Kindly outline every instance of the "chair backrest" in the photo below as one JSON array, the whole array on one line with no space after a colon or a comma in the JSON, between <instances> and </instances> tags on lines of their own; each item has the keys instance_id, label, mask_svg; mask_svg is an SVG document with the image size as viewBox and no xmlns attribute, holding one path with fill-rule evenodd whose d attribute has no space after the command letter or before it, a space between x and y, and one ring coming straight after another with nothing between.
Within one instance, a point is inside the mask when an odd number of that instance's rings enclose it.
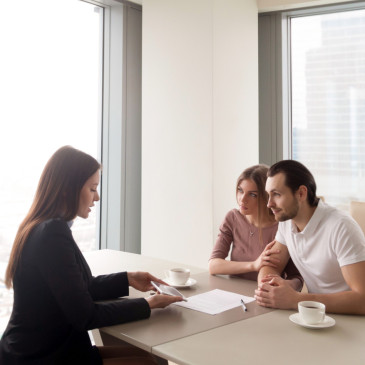
<instances>
[{"instance_id":1,"label":"chair backrest","mask_svg":"<svg viewBox=\"0 0 365 365\"><path fill-rule=\"evenodd\" d=\"M365 236L365 202L350 201L350 213L351 215L359 225L364 233Z\"/></svg>"}]
</instances>

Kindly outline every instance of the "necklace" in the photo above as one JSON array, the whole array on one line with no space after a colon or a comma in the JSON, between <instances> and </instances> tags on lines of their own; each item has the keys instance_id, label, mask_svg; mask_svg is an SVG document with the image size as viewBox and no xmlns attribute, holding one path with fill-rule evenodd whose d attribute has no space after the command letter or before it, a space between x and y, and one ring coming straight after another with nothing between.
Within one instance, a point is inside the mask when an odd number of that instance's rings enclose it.
<instances>
[{"instance_id":1,"label":"necklace","mask_svg":"<svg viewBox=\"0 0 365 365\"><path fill-rule=\"evenodd\" d=\"M252 231L251 228L251 227L255 227L253 223L254 222L251 222L246 216L247 223L248 221L249 227L248 226L249 230L249 237L253 237L255 232L256 231Z\"/></svg>"}]
</instances>

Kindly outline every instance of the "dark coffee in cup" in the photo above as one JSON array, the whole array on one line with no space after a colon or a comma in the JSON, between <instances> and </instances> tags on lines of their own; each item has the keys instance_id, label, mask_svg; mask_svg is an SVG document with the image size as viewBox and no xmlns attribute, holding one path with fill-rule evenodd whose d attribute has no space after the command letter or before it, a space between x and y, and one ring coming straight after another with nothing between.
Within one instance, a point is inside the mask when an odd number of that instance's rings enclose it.
<instances>
[{"instance_id":1,"label":"dark coffee in cup","mask_svg":"<svg viewBox=\"0 0 365 365\"><path fill-rule=\"evenodd\" d=\"M312 301L303 301L298 303L298 309L300 316L300 317L304 323L313 325L316 324L323 322L325 318L325 306L323 303Z\"/></svg>"}]
</instances>

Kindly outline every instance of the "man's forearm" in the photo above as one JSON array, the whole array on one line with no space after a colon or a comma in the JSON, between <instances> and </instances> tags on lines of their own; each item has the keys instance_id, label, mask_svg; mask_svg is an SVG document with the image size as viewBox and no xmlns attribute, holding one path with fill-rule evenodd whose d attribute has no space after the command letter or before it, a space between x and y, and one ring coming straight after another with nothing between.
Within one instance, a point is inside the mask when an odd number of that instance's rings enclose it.
<instances>
[{"instance_id":1,"label":"man's forearm","mask_svg":"<svg viewBox=\"0 0 365 365\"><path fill-rule=\"evenodd\" d=\"M326 305L326 312L330 313L349 314L365 314L365 293L350 290L336 293L306 293L294 291L288 280L281 279L276 276L270 282L264 283L259 283L259 287L255 292L255 297L258 304L267 307L282 309L296 309L299 302L302 301L317 301Z\"/></svg>"},{"instance_id":2,"label":"man's forearm","mask_svg":"<svg viewBox=\"0 0 365 365\"><path fill-rule=\"evenodd\" d=\"M281 271L273 267L267 266L263 266L260 270L258 274L258 280L257 278L258 283L261 283L262 279L266 276L270 274L275 275L281 275Z\"/></svg>"},{"instance_id":3,"label":"man's forearm","mask_svg":"<svg viewBox=\"0 0 365 365\"><path fill-rule=\"evenodd\" d=\"M300 293L300 301L307 301L307 300L320 302L326 305L326 312L330 313L349 314L365 314L365 300L364 296L359 293L352 291L347 291L343 292L334 293L326 294Z\"/></svg>"},{"instance_id":4,"label":"man's forearm","mask_svg":"<svg viewBox=\"0 0 365 365\"><path fill-rule=\"evenodd\" d=\"M275 267L271 266L262 266L258 274L258 284L262 283L262 279L266 276L270 274L274 275L278 275L280 276L287 264L290 258L288 251L286 246L281 244L280 242L276 241L275 244L272 249L273 253L272 255L279 260Z\"/></svg>"}]
</instances>

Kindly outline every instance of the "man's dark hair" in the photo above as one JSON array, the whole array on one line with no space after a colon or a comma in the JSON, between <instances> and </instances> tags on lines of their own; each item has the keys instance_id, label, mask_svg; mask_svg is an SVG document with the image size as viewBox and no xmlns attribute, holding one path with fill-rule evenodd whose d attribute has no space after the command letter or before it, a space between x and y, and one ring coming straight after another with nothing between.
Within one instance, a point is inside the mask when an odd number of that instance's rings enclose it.
<instances>
[{"instance_id":1,"label":"man's dark hair","mask_svg":"<svg viewBox=\"0 0 365 365\"><path fill-rule=\"evenodd\" d=\"M285 177L285 183L291 190L293 194L298 190L301 185L306 186L308 191L307 195L308 203L312 206L317 206L319 199L316 195L316 184L313 176L309 170L301 163L297 161L293 160L282 160L272 165L269 169L267 175L269 177L273 177L279 173L283 173Z\"/></svg>"}]
</instances>

